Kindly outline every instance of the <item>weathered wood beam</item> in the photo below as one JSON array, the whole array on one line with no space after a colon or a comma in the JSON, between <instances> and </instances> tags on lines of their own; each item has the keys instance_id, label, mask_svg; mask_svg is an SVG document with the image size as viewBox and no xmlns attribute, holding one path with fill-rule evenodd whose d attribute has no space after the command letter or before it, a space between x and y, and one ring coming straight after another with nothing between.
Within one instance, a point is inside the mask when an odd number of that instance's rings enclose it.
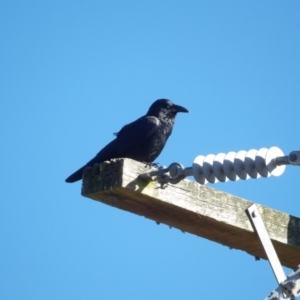
<instances>
[{"instance_id":1,"label":"weathered wood beam","mask_svg":"<svg viewBox=\"0 0 300 300\"><path fill-rule=\"evenodd\" d=\"M205 238L232 248L243 250L256 257L266 258L264 250L256 234L253 229L245 211L253 203L218 190L207 187L186 179L175 185L170 184L163 190L156 181L145 181L138 176L150 170L144 164L128 159L120 159L96 165L92 168L86 168L83 179L82 190L82 195L109 205L156 221ZM257 205L260 213L282 265L295 269L300 262L300 219L296 217L283 213L261 205Z\"/></svg>"}]
</instances>

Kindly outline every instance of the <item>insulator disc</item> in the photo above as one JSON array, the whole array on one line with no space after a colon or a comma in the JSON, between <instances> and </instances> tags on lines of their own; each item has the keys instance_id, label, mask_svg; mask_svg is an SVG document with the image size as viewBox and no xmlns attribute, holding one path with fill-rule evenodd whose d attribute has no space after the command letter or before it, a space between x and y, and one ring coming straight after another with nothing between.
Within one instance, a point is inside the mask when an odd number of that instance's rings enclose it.
<instances>
[{"instance_id":1,"label":"insulator disc","mask_svg":"<svg viewBox=\"0 0 300 300\"><path fill-rule=\"evenodd\" d=\"M260 177L260 175L256 169L255 166L255 158L258 151L256 149L252 149L248 151L245 158L245 163L244 163L246 171L250 177L255 179Z\"/></svg>"},{"instance_id":2,"label":"insulator disc","mask_svg":"<svg viewBox=\"0 0 300 300\"><path fill-rule=\"evenodd\" d=\"M236 155L234 161L234 169L237 175L240 179L246 180L250 178L250 177L247 173L244 165L245 159L247 152L243 150L240 150Z\"/></svg>"},{"instance_id":3,"label":"insulator disc","mask_svg":"<svg viewBox=\"0 0 300 300\"><path fill-rule=\"evenodd\" d=\"M203 173L205 177L210 183L214 183L218 182L218 180L213 172L213 168L212 168L215 155L211 154L210 154L206 156L203 163Z\"/></svg>"},{"instance_id":4,"label":"insulator disc","mask_svg":"<svg viewBox=\"0 0 300 300\"><path fill-rule=\"evenodd\" d=\"M281 149L280 149L277 147L272 147L267 151L266 158L266 165L270 173L274 176L278 176L282 175L285 169L286 165L277 166L276 162L276 158L279 157L284 156L284 154Z\"/></svg>"},{"instance_id":5,"label":"insulator disc","mask_svg":"<svg viewBox=\"0 0 300 300\"><path fill-rule=\"evenodd\" d=\"M225 174L224 171L223 167L224 165L224 159L226 155L225 153L220 153L216 155L214 159L212 169L213 167L213 172L216 177L220 182L224 182L228 181L228 179Z\"/></svg>"},{"instance_id":6,"label":"insulator disc","mask_svg":"<svg viewBox=\"0 0 300 300\"><path fill-rule=\"evenodd\" d=\"M234 181L239 180L239 178L236 173L234 169L234 159L236 155L236 152L231 152L227 153L224 159L223 167L224 171L224 172L226 176L229 180Z\"/></svg>"},{"instance_id":7,"label":"insulator disc","mask_svg":"<svg viewBox=\"0 0 300 300\"><path fill-rule=\"evenodd\" d=\"M263 177L267 177L271 176L271 174L268 169L266 165L266 157L268 150L267 148L262 148L260 149L259 149L256 155L255 160L255 167L259 174Z\"/></svg>"},{"instance_id":8,"label":"insulator disc","mask_svg":"<svg viewBox=\"0 0 300 300\"><path fill-rule=\"evenodd\" d=\"M207 181L203 173L203 164L205 157L206 156L199 155L201 156L197 156L194 161L192 166L193 174L194 177L197 182L203 185L207 183Z\"/></svg>"}]
</instances>

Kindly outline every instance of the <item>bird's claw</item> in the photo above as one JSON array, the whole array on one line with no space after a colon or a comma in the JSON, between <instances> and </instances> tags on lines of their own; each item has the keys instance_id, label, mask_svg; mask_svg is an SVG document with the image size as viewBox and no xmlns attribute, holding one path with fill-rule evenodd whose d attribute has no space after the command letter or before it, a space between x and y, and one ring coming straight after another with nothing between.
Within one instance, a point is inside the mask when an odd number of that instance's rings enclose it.
<instances>
[{"instance_id":1,"label":"bird's claw","mask_svg":"<svg viewBox=\"0 0 300 300\"><path fill-rule=\"evenodd\" d=\"M159 167L159 163L152 163L144 162L145 164L145 168L149 167L149 168L153 167L158 169Z\"/></svg>"}]
</instances>

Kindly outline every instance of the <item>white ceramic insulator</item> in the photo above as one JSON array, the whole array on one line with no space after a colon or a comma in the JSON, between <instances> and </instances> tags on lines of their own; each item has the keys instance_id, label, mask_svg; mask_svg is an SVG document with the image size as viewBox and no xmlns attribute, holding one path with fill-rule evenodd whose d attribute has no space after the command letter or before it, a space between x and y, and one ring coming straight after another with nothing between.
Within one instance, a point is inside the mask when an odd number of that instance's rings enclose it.
<instances>
[{"instance_id":1,"label":"white ceramic insulator","mask_svg":"<svg viewBox=\"0 0 300 300\"><path fill-rule=\"evenodd\" d=\"M226 176L229 180L234 181L239 180L239 177L238 177L234 168L234 161L236 154L236 152L230 152L228 153L227 153L224 159L223 166L224 172Z\"/></svg>"},{"instance_id":2,"label":"white ceramic insulator","mask_svg":"<svg viewBox=\"0 0 300 300\"><path fill-rule=\"evenodd\" d=\"M194 177L197 182L203 185L207 183L207 181L203 173L203 164L205 157L206 156L199 155L201 156L197 156L194 161L192 166L193 174Z\"/></svg>"},{"instance_id":3,"label":"white ceramic insulator","mask_svg":"<svg viewBox=\"0 0 300 300\"><path fill-rule=\"evenodd\" d=\"M218 181L218 180L213 172L213 163L215 156L216 155L210 154L206 156L203 163L203 173L208 182L213 183L219 182Z\"/></svg>"},{"instance_id":4,"label":"white ceramic insulator","mask_svg":"<svg viewBox=\"0 0 300 300\"><path fill-rule=\"evenodd\" d=\"M245 168L244 163L247 152L243 150L240 150L236 155L234 161L234 169L237 175L240 179L246 180L250 178L250 177L247 173Z\"/></svg>"},{"instance_id":5,"label":"white ceramic insulator","mask_svg":"<svg viewBox=\"0 0 300 300\"><path fill-rule=\"evenodd\" d=\"M225 172L224 171L224 161L226 154L224 153L220 153L215 156L212 167L214 175L215 175L217 179L221 182L225 182L229 180L226 176Z\"/></svg>"},{"instance_id":6,"label":"white ceramic insulator","mask_svg":"<svg viewBox=\"0 0 300 300\"><path fill-rule=\"evenodd\" d=\"M255 166L255 162L256 154L259 152L255 149L252 149L247 152L244 163L247 174L252 178L256 179L260 177L260 175L256 169Z\"/></svg>"},{"instance_id":7,"label":"white ceramic insulator","mask_svg":"<svg viewBox=\"0 0 300 300\"><path fill-rule=\"evenodd\" d=\"M267 148L260 148L256 154L255 161L255 167L259 174L263 177L267 177L271 176L271 174L268 169L266 165L266 158L268 150Z\"/></svg>"},{"instance_id":8,"label":"white ceramic insulator","mask_svg":"<svg viewBox=\"0 0 300 300\"><path fill-rule=\"evenodd\" d=\"M228 154L220 153L216 155L210 154L206 156L201 155L196 157L193 163L193 175L197 182L201 184L205 184L208 182L212 183L221 182L225 182L229 180L235 181L239 179L239 178L245 180L250 178L268 177L271 175L279 176L285 171L285 165L277 166L276 159L284 156L283 152L277 147L273 147L269 149L263 148L259 150L252 149L247 152L243 150L236 153L234 152L229 152Z\"/></svg>"},{"instance_id":9,"label":"white ceramic insulator","mask_svg":"<svg viewBox=\"0 0 300 300\"><path fill-rule=\"evenodd\" d=\"M277 166L276 162L276 158L284 156L284 154L281 149L280 149L277 147L271 147L268 151L266 155L266 165L270 173L274 176L278 176L282 175L285 169L286 165Z\"/></svg>"}]
</instances>

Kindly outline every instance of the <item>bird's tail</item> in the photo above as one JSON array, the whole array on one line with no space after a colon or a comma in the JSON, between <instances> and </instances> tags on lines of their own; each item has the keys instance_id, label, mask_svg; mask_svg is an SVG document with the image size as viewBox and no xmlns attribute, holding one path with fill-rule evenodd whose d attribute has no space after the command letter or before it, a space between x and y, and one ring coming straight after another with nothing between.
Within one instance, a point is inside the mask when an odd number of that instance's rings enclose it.
<instances>
[{"instance_id":1,"label":"bird's tail","mask_svg":"<svg viewBox=\"0 0 300 300\"><path fill-rule=\"evenodd\" d=\"M72 174L65 180L67 183L71 183L81 180L83 175L83 171L85 167L85 166L81 168Z\"/></svg>"}]
</instances>

